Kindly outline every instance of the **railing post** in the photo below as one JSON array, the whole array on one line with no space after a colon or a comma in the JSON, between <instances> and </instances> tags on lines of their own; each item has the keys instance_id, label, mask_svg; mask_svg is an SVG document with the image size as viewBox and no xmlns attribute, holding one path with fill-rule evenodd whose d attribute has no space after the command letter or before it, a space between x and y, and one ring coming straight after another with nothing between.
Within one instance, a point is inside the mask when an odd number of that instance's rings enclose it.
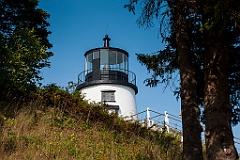
<instances>
[{"instance_id":1,"label":"railing post","mask_svg":"<svg viewBox=\"0 0 240 160\"><path fill-rule=\"evenodd\" d=\"M167 111L164 112L165 118L164 122L165 126L164 126L166 129L167 133L169 133L169 119Z\"/></svg>"},{"instance_id":2,"label":"railing post","mask_svg":"<svg viewBox=\"0 0 240 160\"><path fill-rule=\"evenodd\" d=\"M147 128L151 127L150 116L150 111L148 107L147 109Z\"/></svg>"}]
</instances>

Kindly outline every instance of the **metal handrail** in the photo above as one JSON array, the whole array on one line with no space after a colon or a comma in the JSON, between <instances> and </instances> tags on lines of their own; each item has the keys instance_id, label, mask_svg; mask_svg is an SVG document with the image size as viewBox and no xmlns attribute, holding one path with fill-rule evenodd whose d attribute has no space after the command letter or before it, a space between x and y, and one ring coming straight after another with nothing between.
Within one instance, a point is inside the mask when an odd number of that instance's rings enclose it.
<instances>
[{"instance_id":1,"label":"metal handrail","mask_svg":"<svg viewBox=\"0 0 240 160\"><path fill-rule=\"evenodd\" d=\"M86 70L81 72L78 76L78 85L82 84L86 82L86 76L92 73L97 72L98 72L98 76L93 79L96 80L94 79L100 80L106 80L106 76L108 80L119 80L126 81L131 84L136 85L136 74L129 70L121 69L115 68L117 69L104 69ZM111 77L109 76L115 76L113 77L109 78Z\"/></svg>"}]
</instances>

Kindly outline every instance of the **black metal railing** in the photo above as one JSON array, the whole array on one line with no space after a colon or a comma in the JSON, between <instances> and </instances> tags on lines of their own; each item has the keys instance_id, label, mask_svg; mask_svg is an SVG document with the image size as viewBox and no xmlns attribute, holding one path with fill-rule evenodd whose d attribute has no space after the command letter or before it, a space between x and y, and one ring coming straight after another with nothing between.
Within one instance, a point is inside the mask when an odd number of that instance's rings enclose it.
<instances>
[{"instance_id":1,"label":"black metal railing","mask_svg":"<svg viewBox=\"0 0 240 160\"><path fill-rule=\"evenodd\" d=\"M85 83L85 82L89 82L97 80L113 80L125 82L130 83L134 85L136 85L136 75L132 72L128 70L116 69L96 69L94 70L86 70L82 72L78 75L78 83L79 85Z\"/></svg>"}]
</instances>

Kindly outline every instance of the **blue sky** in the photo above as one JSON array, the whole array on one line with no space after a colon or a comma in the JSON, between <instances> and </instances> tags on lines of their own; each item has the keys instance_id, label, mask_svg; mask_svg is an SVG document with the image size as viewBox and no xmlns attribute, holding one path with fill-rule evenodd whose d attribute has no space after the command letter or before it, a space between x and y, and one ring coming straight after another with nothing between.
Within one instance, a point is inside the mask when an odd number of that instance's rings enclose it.
<instances>
[{"instance_id":1,"label":"blue sky","mask_svg":"<svg viewBox=\"0 0 240 160\"><path fill-rule=\"evenodd\" d=\"M49 37L50 41L53 45L52 51L55 55L50 59L51 63L51 69L42 69L42 76L44 77L43 84L55 83L61 86L66 86L69 81L77 82L77 77L80 72L84 70L84 53L93 48L102 47L105 34L108 34L111 39L110 46L120 48L126 50L129 54L129 69L135 73L137 77L137 84L139 91L136 97L138 113L144 110L148 107L151 109L161 113L167 111L171 114L178 115L180 111L180 101L176 101L171 88L164 89L165 85L160 85L155 88L146 87L143 82L149 75L145 67L138 62L135 53L153 53L164 48L164 44L163 44L159 34L159 24L156 22L152 28L139 27L136 22L137 19L140 15L140 8L137 8L136 15L128 12L128 10L122 7L129 1L127 0L53 0L40 0L40 8L47 11L52 17L48 20L50 24L49 30L53 32ZM235 136L240 137L240 128L238 124L238 127L234 127Z\"/></svg>"}]
</instances>

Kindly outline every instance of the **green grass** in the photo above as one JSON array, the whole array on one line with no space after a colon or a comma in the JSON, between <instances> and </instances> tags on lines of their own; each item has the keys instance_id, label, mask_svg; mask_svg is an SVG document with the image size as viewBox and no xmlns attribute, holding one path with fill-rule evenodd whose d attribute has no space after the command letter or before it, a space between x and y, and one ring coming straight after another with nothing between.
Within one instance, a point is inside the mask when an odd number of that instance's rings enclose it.
<instances>
[{"instance_id":1,"label":"green grass","mask_svg":"<svg viewBox=\"0 0 240 160\"><path fill-rule=\"evenodd\" d=\"M39 91L37 97L23 102L18 100L10 103L1 104L0 125L1 123L0 138L1 142L0 147L0 159L17 159L21 160L28 159L34 160L43 159L50 159L69 160L73 159L86 160L150 160L173 160L181 159L181 146L180 137L169 134L153 131L141 126L136 122L126 122L114 114L110 115L100 104L88 104L88 102L83 100L80 94L74 93L69 93L60 89L52 90L47 89Z\"/></svg>"}]
</instances>

